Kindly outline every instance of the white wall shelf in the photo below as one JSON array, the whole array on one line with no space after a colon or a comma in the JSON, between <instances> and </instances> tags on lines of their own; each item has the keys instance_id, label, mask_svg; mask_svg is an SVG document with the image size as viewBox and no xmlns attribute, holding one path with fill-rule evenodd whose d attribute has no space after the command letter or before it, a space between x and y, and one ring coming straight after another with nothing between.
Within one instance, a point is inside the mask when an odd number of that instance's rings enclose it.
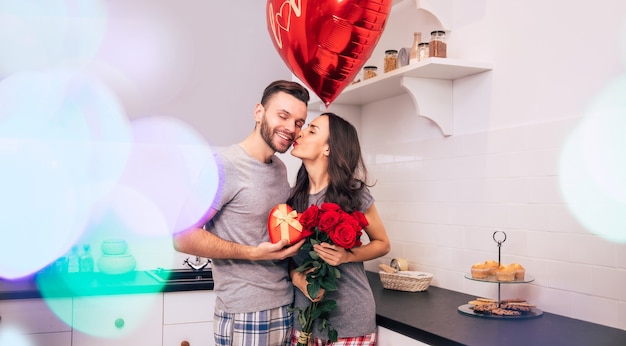
<instances>
[{"instance_id":1,"label":"white wall shelf","mask_svg":"<svg viewBox=\"0 0 626 346\"><path fill-rule=\"evenodd\" d=\"M490 64L470 62L461 60L442 58L429 58L428 60L405 66L386 73L381 73L376 77L353 84L345 88L333 103L352 105L362 105L382 100L391 97L400 95L407 92L407 90L402 82L407 77L413 78L446 80L451 81L493 69ZM323 106L320 101L310 103L314 107Z\"/></svg>"},{"instance_id":2,"label":"white wall shelf","mask_svg":"<svg viewBox=\"0 0 626 346\"><path fill-rule=\"evenodd\" d=\"M376 77L350 85L336 99L333 104L360 106L392 97L404 94L410 95L420 116L428 118L435 122L440 128L444 136L452 135L453 118L452 95L453 80L492 70L492 64L445 58L429 58L428 60L405 66L389 72L380 74ZM310 109L325 111L325 106L318 99L310 103Z\"/></svg>"}]
</instances>

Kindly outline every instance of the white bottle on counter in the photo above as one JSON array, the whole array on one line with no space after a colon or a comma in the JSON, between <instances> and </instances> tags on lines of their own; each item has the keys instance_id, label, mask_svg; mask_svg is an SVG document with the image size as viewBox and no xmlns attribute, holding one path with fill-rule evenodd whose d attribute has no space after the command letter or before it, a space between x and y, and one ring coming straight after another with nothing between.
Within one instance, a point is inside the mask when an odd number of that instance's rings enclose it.
<instances>
[{"instance_id":1,"label":"white bottle on counter","mask_svg":"<svg viewBox=\"0 0 626 346\"><path fill-rule=\"evenodd\" d=\"M79 266L80 272L93 272L94 268L94 260L90 250L90 245L86 244L83 247L83 252L80 257Z\"/></svg>"},{"instance_id":2,"label":"white bottle on counter","mask_svg":"<svg viewBox=\"0 0 626 346\"><path fill-rule=\"evenodd\" d=\"M71 250L71 252L68 256L68 270L67 268L68 273L79 272L80 267L79 266L80 258L79 260L78 248L77 246L73 246Z\"/></svg>"}]
</instances>

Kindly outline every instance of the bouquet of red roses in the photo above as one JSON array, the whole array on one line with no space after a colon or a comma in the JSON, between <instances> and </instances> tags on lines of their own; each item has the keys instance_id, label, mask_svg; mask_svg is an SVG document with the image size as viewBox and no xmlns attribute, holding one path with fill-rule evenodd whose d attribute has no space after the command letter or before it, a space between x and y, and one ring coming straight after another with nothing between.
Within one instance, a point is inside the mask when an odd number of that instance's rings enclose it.
<instances>
[{"instance_id":1,"label":"bouquet of red roses","mask_svg":"<svg viewBox=\"0 0 626 346\"><path fill-rule=\"evenodd\" d=\"M313 249L313 245L324 242L341 247L348 250L362 245L360 239L363 228L369 224L362 212L356 211L350 214L344 211L336 203L323 203L320 207L313 205L304 211L298 218L304 234L308 235L306 242L299 250L307 253L307 259L295 270L299 272L307 272L307 291L310 297L316 298L322 288L325 293L337 290L336 280L340 278L340 272L337 268L326 263ZM320 301L310 302L306 309L295 308L298 320L302 328L301 334L297 345L307 345L309 339L312 335L311 331L315 320L320 320L319 330L328 329L328 339L334 342L339 337L328 321L331 312L335 310L337 306L335 300L326 300L322 297Z\"/></svg>"}]
</instances>

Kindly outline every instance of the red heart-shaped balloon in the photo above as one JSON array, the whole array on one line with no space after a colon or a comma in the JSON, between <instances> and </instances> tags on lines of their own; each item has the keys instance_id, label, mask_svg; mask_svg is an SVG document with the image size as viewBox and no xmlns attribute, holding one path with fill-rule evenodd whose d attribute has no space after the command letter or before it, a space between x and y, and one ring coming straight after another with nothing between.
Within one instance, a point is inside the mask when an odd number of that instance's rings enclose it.
<instances>
[{"instance_id":1,"label":"red heart-shaped balloon","mask_svg":"<svg viewBox=\"0 0 626 346\"><path fill-rule=\"evenodd\" d=\"M370 57L383 31L393 0L267 0L267 26L274 45L283 60L294 74L319 96L327 107L354 79L359 71Z\"/></svg>"}]
</instances>

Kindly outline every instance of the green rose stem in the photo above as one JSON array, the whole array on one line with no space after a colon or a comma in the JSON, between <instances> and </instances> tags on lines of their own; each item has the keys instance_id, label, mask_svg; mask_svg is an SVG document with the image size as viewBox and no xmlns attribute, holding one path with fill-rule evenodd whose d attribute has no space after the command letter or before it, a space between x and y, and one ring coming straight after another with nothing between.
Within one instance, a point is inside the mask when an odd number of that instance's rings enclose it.
<instances>
[{"instance_id":1,"label":"green rose stem","mask_svg":"<svg viewBox=\"0 0 626 346\"><path fill-rule=\"evenodd\" d=\"M310 237L301 250L308 251L309 259L295 270L303 272L314 269L307 274L307 292L310 297L317 297L321 289L324 288L324 293L319 301L309 303L305 310L298 309L298 319L302 328L301 335L298 339L298 346L307 346L309 338L312 338L312 331L314 320L321 319L320 330L328 329L328 338L333 342L337 340L337 334L336 330L332 329L328 321L330 312L334 311L337 307L335 300L324 300L325 293L337 290L336 279L340 277L339 270L320 259L318 254L313 249L313 244L318 244L323 241L330 242L328 234L319 231L316 226L314 236L316 238Z\"/></svg>"},{"instance_id":2,"label":"green rose stem","mask_svg":"<svg viewBox=\"0 0 626 346\"><path fill-rule=\"evenodd\" d=\"M323 300L327 292L337 291L337 280L341 275L339 269L325 262L314 250L314 245L324 242L342 247L348 251L355 246L361 246L360 238L363 228L369 224L362 212L358 211L349 214L342 210L337 204L324 202L319 209L316 205L312 205L303 212L299 220L302 224L304 232L311 231L307 236L307 242L299 249L308 255L306 259L295 271L306 274L307 286L306 286L308 297L317 297L322 289L324 290L321 299L315 302L311 302L304 310L294 307L291 311L297 312L297 317L302 330L298 338L297 346L307 346L312 339L312 332L314 321L319 320L318 331L327 330L328 340L336 342L338 338L338 333L329 323L330 313L338 308L335 300Z\"/></svg>"}]
</instances>

